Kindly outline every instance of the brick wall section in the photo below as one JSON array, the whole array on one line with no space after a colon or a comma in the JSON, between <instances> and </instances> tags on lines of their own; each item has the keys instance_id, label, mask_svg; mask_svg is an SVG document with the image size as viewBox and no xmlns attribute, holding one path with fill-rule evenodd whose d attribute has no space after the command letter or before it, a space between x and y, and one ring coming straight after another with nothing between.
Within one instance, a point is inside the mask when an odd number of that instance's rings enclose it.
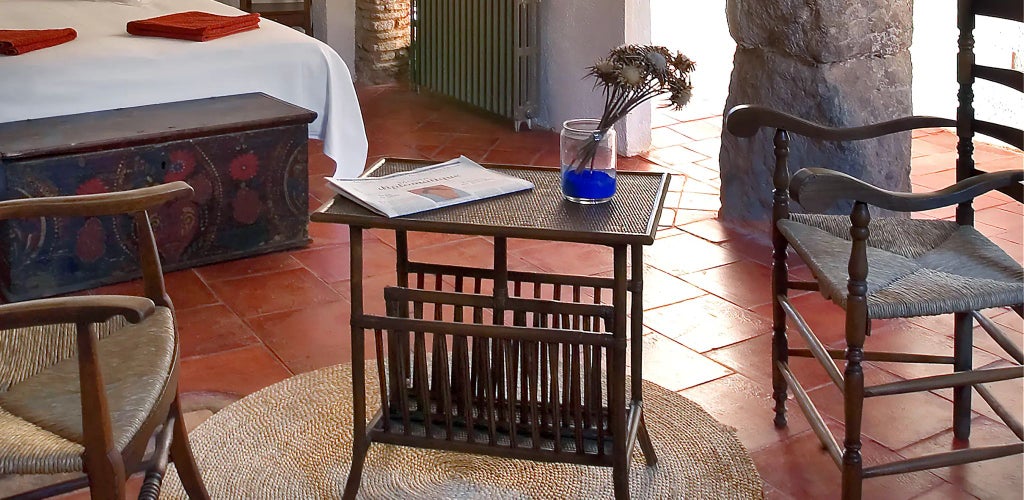
<instances>
[{"instance_id":1,"label":"brick wall section","mask_svg":"<svg viewBox=\"0 0 1024 500\"><path fill-rule=\"evenodd\" d=\"M408 68L408 51L411 39L410 28L410 8L411 0L356 0L356 71L358 80L362 83L371 84L391 83L407 78Z\"/></svg>"}]
</instances>

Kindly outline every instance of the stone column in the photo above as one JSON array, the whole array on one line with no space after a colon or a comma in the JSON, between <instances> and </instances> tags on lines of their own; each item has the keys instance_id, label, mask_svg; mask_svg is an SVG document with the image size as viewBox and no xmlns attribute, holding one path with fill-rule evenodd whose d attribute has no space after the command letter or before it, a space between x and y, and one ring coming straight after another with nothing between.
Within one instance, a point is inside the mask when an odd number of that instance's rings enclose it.
<instances>
[{"instance_id":1,"label":"stone column","mask_svg":"<svg viewBox=\"0 0 1024 500\"><path fill-rule=\"evenodd\" d=\"M910 50L913 0L727 0L727 14L731 35L738 42L726 110L738 104L760 104L829 126L839 127L864 125L912 114ZM810 166L830 167L889 190L910 191L910 132L870 140L842 143L829 143L793 136L789 165L793 171ZM771 218L772 132L764 131L751 138L737 138L723 131L720 161L722 185L722 219L750 222ZM835 211L849 214L850 203L834 206Z\"/></svg>"},{"instance_id":2,"label":"stone column","mask_svg":"<svg viewBox=\"0 0 1024 500\"><path fill-rule=\"evenodd\" d=\"M408 50L411 42L410 23L410 12L411 0L356 0L356 46L355 50L357 79L362 83L373 84L392 83L406 78L408 69Z\"/></svg>"}]
</instances>

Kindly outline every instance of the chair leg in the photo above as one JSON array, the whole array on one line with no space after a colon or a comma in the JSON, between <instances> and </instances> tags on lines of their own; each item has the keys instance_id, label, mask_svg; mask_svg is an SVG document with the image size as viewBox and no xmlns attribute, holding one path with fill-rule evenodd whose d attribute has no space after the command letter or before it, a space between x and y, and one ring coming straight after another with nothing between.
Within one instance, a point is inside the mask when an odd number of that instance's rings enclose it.
<instances>
[{"instance_id":1,"label":"chair leg","mask_svg":"<svg viewBox=\"0 0 1024 500\"><path fill-rule=\"evenodd\" d=\"M973 316L969 313L955 313L954 318L954 371L958 372L972 370L973 343ZM971 400L973 388L969 386L953 387L953 421L954 437L959 440L968 440L970 436L971 414Z\"/></svg>"},{"instance_id":2,"label":"chair leg","mask_svg":"<svg viewBox=\"0 0 1024 500\"><path fill-rule=\"evenodd\" d=\"M90 497L95 500L117 499L124 498L126 482L126 472L120 454L115 451L111 450L107 456L91 456L86 455L85 459L90 492Z\"/></svg>"},{"instance_id":3,"label":"chair leg","mask_svg":"<svg viewBox=\"0 0 1024 500\"><path fill-rule=\"evenodd\" d=\"M859 500L862 494L863 466L861 451L861 433L864 398L864 376L862 364L864 357L863 347L870 325L866 300L868 267L866 242L869 234L868 226L870 218L866 204L857 201L851 214L851 228L852 246L849 264L848 298L846 308L846 365L844 373L844 422L845 428L844 451L842 459L842 499L847 500Z\"/></svg>"},{"instance_id":4,"label":"chair leg","mask_svg":"<svg viewBox=\"0 0 1024 500\"><path fill-rule=\"evenodd\" d=\"M844 418L845 429L844 450L842 466L842 499L847 500L859 500L862 494L863 468L861 452L861 428L863 412L864 391L863 372L861 363L863 356L863 350L861 346L848 346L847 353L847 363L845 371Z\"/></svg>"},{"instance_id":5,"label":"chair leg","mask_svg":"<svg viewBox=\"0 0 1024 500\"><path fill-rule=\"evenodd\" d=\"M787 426L786 407L788 385L779 367L779 363L788 363L787 317L778 297L788 295L788 288L787 243L783 235L776 228L773 232L773 255L772 278L773 329L771 358L772 370L773 397L775 401L775 412L774 423L776 427L781 428Z\"/></svg>"},{"instance_id":6,"label":"chair leg","mask_svg":"<svg viewBox=\"0 0 1024 500\"><path fill-rule=\"evenodd\" d=\"M170 457L175 466L183 487L188 496L194 500L205 500L210 498L203 482L188 439L186 426L180 404L180 396L176 395L171 407L171 412L174 417L173 432L170 450Z\"/></svg>"}]
</instances>

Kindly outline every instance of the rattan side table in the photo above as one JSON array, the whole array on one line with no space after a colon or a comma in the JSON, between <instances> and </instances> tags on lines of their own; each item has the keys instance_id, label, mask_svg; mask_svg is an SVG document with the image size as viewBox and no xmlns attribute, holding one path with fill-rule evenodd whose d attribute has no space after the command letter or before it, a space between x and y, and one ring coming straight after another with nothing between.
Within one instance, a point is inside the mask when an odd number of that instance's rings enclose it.
<instances>
[{"instance_id":1,"label":"rattan side table","mask_svg":"<svg viewBox=\"0 0 1024 500\"><path fill-rule=\"evenodd\" d=\"M629 498L628 471L634 446L639 443L649 467L657 461L642 415L642 246L652 244L670 176L664 173L619 173L617 194L608 204L584 206L562 200L558 170L515 166L487 166L534 182L534 190L398 218L381 217L339 196L314 211L310 220L350 226L351 300L354 412L353 462L343 497L355 498L369 444L375 442L526 459L612 467L615 497ZM612 278L508 270L507 238L565 241L613 247L614 273ZM491 269L410 261L407 230L494 237L494 265ZM398 286L385 288L386 316L363 313L362 233L371 227L396 231ZM382 405L366 423L364 356L366 334L373 332ZM363 175L380 176L419 167L429 162L386 158ZM630 385L627 399L626 375L627 340L630 344ZM610 294L611 305L601 303Z\"/></svg>"}]
</instances>

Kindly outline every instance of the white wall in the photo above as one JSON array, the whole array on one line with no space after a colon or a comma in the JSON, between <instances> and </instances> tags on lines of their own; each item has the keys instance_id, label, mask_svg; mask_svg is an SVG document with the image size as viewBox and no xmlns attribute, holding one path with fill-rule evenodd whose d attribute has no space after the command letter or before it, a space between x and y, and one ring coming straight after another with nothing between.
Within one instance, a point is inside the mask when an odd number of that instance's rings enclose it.
<instances>
[{"instance_id":1,"label":"white wall","mask_svg":"<svg viewBox=\"0 0 1024 500\"><path fill-rule=\"evenodd\" d=\"M957 104L956 61L957 45L956 0L929 0L915 2L913 43L910 50L913 58L913 97L915 114L954 118ZM979 18L974 34L976 59L977 64L1010 69L1015 61L1017 71L1024 68L1024 29L1017 23L999 19ZM1024 96L1008 88L985 81L975 83L975 105L977 118L1024 128Z\"/></svg>"},{"instance_id":2,"label":"white wall","mask_svg":"<svg viewBox=\"0 0 1024 500\"><path fill-rule=\"evenodd\" d=\"M323 16L314 16L314 30L317 38L325 42L335 50L347 64L350 73L355 79L355 25L356 21L355 0L314 0L314 8L318 2L323 2L325 11ZM315 26L319 17L324 27Z\"/></svg>"},{"instance_id":3,"label":"white wall","mask_svg":"<svg viewBox=\"0 0 1024 500\"><path fill-rule=\"evenodd\" d=\"M616 47L625 43L650 43L650 0L553 0L540 3L541 62L538 123L542 126L560 130L563 121L575 118L600 118L603 102L600 92L593 89L593 79L584 79L587 67ZM651 109L648 105L637 108L617 127L620 154L629 155L637 154L649 148Z\"/></svg>"}]
</instances>

